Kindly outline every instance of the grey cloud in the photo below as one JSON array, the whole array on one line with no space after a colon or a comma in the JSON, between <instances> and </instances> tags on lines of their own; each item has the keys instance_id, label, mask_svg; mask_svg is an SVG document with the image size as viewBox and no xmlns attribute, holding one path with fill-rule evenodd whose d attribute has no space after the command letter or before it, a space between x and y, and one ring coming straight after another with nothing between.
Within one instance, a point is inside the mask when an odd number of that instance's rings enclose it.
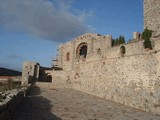
<instances>
[{"instance_id":1,"label":"grey cloud","mask_svg":"<svg viewBox=\"0 0 160 120\"><path fill-rule=\"evenodd\" d=\"M5 29L18 32L23 32L37 36L55 41L62 41L77 36L86 32L89 30L89 27L85 25L85 20L87 16L88 15L83 13L75 14L73 13L74 9L70 10L70 4L61 0L53 0L51 3L51 0L0 0L0 25L4 27Z\"/></svg>"},{"instance_id":2,"label":"grey cloud","mask_svg":"<svg viewBox=\"0 0 160 120\"><path fill-rule=\"evenodd\" d=\"M9 55L8 58L9 59L15 60L16 59L22 58L22 56L18 55L16 55L12 54L14 55Z\"/></svg>"}]
</instances>

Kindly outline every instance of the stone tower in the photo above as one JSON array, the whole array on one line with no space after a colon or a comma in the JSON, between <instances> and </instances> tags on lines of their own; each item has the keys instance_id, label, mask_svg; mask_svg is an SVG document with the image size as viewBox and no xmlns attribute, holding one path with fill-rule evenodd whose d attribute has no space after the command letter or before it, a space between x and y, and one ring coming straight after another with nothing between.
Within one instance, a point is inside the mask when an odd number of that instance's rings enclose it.
<instances>
[{"instance_id":1,"label":"stone tower","mask_svg":"<svg viewBox=\"0 0 160 120\"><path fill-rule=\"evenodd\" d=\"M144 0L144 28L148 27L147 28L154 31L153 35L155 36L160 35L160 0Z\"/></svg>"},{"instance_id":2,"label":"stone tower","mask_svg":"<svg viewBox=\"0 0 160 120\"><path fill-rule=\"evenodd\" d=\"M22 70L23 68L22 75L22 85L25 86L29 84L27 83L32 83L36 82L39 78L39 71L40 67L39 63L28 61L24 61L23 66Z\"/></svg>"}]
</instances>

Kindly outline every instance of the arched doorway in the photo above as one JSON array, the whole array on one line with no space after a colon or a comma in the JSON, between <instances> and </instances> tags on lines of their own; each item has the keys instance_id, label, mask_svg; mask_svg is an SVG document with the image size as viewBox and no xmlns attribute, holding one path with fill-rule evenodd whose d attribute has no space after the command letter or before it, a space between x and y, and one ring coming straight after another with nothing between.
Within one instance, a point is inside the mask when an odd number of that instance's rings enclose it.
<instances>
[{"instance_id":1,"label":"arched doorway","mask_svg":"<svg viewBox=\"0 0 160 120\"><path fill-rule=\"evenodd\" d=\"M83 58L86 58L87 54L87 50L88 46L87 43L81 43L77 48L77 49L76 53L78 58L80 58L81 55Z\"/></svg>"},{"instance_id":2,"label":"arched doorway","mask_svg":"<svg viewBox=\"0 0 160 120\"><path fill-rule=\"evenodd\" d=\"M52 77L53 76L49 75L46 77L46 81L44 82L52 82Z\"/></svg>"}]
</instances>

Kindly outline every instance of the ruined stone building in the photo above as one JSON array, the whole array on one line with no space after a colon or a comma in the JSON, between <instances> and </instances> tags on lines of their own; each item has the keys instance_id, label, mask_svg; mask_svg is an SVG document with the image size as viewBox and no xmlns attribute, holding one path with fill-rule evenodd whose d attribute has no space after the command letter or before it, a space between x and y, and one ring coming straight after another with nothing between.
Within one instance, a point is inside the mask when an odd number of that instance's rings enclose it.
<instances>
[{"instance_id":1,"label":"ruined stone building","mask_svg":"<svg viewBox=\"0 0 160 120\"><path fill-rule=\"evenodd\" d=\"M22 76L22 86L24 86L28 84L28 83L32 83L36 82L39 78L39 71L40 67L39 63L28 61L24 61L23 66L22 70L23 68Z\"/></svg>"},{"instance_id":2,"label":"ruined stone building","mask_svg":"<svg viewBox=\"0 0 160 120\"><path fill-rule=\"evenodd\" d=\"M130 106L155 113L160 115L160 0L144 0L144 27L154 31L153 35L151 39L152 45L152 50L145 49L143 45L144 40L142 40L137 32L134 32L132 42L127 43L120 45L112 46L112 35L105 35L93 34L87 33L76 38L64 44L59 46L59 53L56 60L54 60L54 65L53 69L49 73L52 77L52 83L53 87L64 87L71 88L91 94L102 98L107 99Z\"/></svg>"}]
</instances>

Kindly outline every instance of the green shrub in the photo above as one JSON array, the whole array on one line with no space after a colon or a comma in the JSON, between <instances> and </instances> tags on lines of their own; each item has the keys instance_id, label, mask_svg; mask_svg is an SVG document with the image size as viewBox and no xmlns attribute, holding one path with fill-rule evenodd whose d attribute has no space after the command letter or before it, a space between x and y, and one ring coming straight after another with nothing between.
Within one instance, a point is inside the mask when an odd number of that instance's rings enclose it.
<instances>
[{"instance_id":1,"label":"green shrub","mask_svg":"<svg viewBox=\"0 0 160 120\"><path fill-rule=\"evenodd\" d=\"M142 34L142 38L144 41L143 46L144 44L144 48L147 48L152 49L152 44L150 39L152 36L152 32L154 31L147 29L149 28L145 28Z\"/></svg>"},{"instance_id":2,"label":"green shrub","mask_svg":"<svg viewBox=\"0 0 160 120\"><path fill-rule=\"evenodd\" d=\"M125 39L124 36L118 36L120 37L114 40L112 40L112 46L123 44L125 43Z\"/></svg>"}]
</instances>

